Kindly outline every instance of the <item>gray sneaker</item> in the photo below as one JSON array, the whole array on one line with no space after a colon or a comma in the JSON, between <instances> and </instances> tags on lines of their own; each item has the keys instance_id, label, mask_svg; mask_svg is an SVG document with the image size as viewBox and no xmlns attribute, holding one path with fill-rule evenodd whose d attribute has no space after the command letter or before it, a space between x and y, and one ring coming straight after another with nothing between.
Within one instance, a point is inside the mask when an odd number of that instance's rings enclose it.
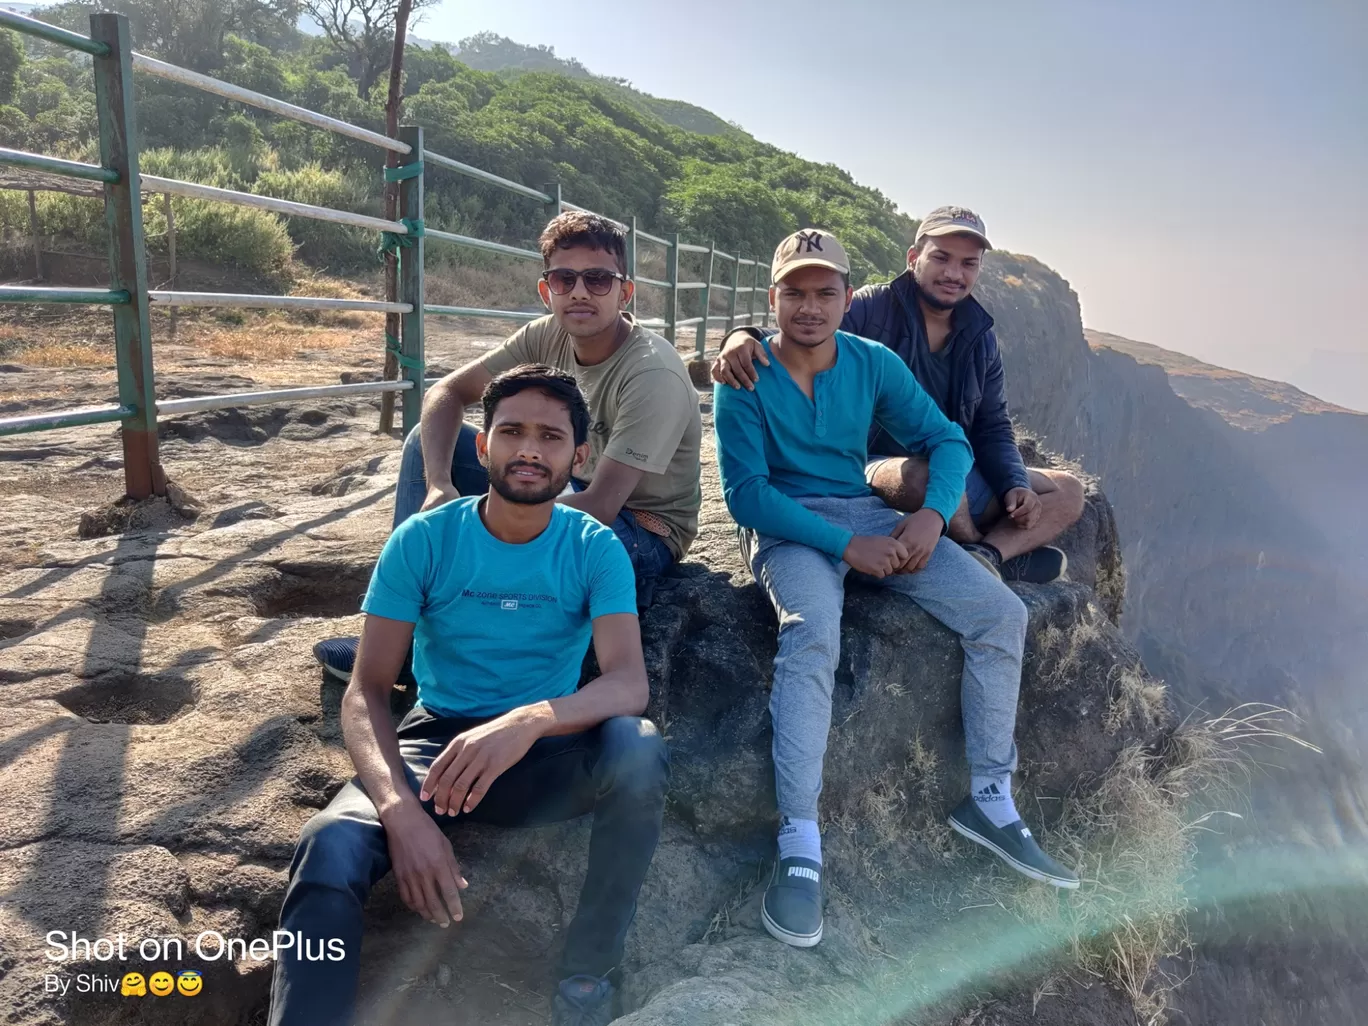
<instances>
[{"instance_id":1,"label":"gray sneaker","mask_svg":"<svg viewBox=\"0 0 1368 1026\"><path fill-rule=\"evenodd\" d=\"M820 863L804 858L778 859L762 902L762 921L765 928L775 939L795 947L813 947L821 941L823 931L822 868Z\"/></svg>"},{"instance_id":2,"label":"gray sneaker","mask_svg":"<svg viewBox=\"0 0 1368 1026\"><path fill-rule=\"evenodd\" d=\"M949 815L949 824L956 832L993 852L1013 869L1027 877L1065 889L1077 889L1080 884L1078 875L1064 867L1041 850L1023 821L1019 820L1004 827L996 827L980 810L971 795L965 798Z\"/></svg>"}]
</instances>

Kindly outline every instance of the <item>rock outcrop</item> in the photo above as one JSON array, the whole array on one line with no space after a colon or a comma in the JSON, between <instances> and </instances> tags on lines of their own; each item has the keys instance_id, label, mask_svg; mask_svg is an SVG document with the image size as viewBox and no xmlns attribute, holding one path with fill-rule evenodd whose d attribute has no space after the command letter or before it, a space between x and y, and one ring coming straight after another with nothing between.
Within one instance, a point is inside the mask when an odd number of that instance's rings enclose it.
<instances>
[{"instance_id":1,"label":"rock outcrop","mask_svg":"<svg viewBox=\"0 0 1368 1026\"><path fill-rule=\"evenodd\" d=\"M205 508L194 522L150 509L120 535L49 543L0 581L0 778L6 797L0 840L0 1001L11 1024L259 1022L271 965L250 956L156 959L135 950L141 939L178 937L214 955L222 938L269 937L299 829L351 773L336 721L340 690L321 678L308 650L316 639L357 629L356 603L385 534L397 452L327 477ZM772 613L741 564L711 467L705 467L703 530L690 562L662 587L642 621L656 717L671 744L674 774L666 831L641 901L627 959L627 1024L836 1022L863 1009L935 1023L988 996L1028 995L1063 941L1039 938L1003 907L1003 896L1031 889L951 838L942 816L965 788L958 696L960 654L954 637L909 601L852 586L848 595L823 807L831 882L827 939L812 953L783 948L759 930L756 903L775 828L766 705L776 636ZM394 1015L509 1024L545 1021L546 972L576 899L588 832L585 822L514 832L456 826L452 835L470 881L466 922L448 933L419 921L384 882L373 897L362 967L366 1022L392 1022ZM1019 590L1030 611L1030 642L1019 716L1020 805L1047 833L1069 795L1105 774L1123 748L1165 735L1167 707L1127 699L1126 683L1144 679L1138 656L1117 627L1123 588L1115 522L1104 496L1091 488L1086 516L1066 539L1074 581ZM190 1004L43 989L43 976L199 968L205 992ZM127 962L49 962L48 931L128 940ZM4 509L6 531L36 518L77 517L77 510L21 495ZM209 436L183 421L166 444L192 446ZM259 413L307 425L307 408Z\"/></svg>"}]
</instances>

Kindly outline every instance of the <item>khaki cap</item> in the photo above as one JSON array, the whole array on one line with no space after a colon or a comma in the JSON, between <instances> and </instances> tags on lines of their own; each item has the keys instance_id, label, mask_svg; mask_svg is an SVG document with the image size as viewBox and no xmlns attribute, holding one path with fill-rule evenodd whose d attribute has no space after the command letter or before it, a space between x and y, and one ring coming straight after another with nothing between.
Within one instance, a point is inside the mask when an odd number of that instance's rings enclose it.
<instances>
[{"instance_id":1,"label":"khaki cap","mask_svg":"<svg viewBox=\"0 0 1368 1026\"><path fill-rule=\"evenodd\" d=\"M987 237L983 220L975 213L967 208L956 206L942 206L932 211L920 222L913 246L924 237L936 237L954 234L971 234L980 239L986 249L993 249Z\"/></svg>"},{"instance_id":2,"label":"khaki cap","mask_svg":"<svg viewBox=\"0 0 1368 1026\"><path fill-rule=\"evenodd\" d=\"M833 235L816 229L806 229L794 233L782 241L775 251L772 263L771 280L777 282L793 271L804 267L817 266L829 268L843 274L849 274L850 264L849 259L842 245Z\"/></svg>"}]
</instances>

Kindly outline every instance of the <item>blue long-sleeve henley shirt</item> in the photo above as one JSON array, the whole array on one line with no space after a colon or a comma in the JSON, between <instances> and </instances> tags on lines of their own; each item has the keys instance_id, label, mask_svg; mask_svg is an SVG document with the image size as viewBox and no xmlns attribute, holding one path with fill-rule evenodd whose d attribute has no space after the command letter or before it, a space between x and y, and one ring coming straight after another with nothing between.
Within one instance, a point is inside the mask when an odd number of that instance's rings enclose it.
<instances>
[{"instance_id":1,"label":"blue long-sleeve henley shirt","mask_svg":"<svg viewBox=\"0 0 1368 1026\"><path fill-rule=\"evenodd\" d=\"M832 367L814 376L814 396L810 400L774 355L768 340L763 340L771 366L756 365L759 376L753 392L718 383L714 389L714 424L723 495L733 519L741 526L813 547L839 560L853 536L794 500L812 497L858 498L872 494L865 477L869 428L875 421L908 450L930 452L930 469L925 506L938 511L947 524L958 506L973 454L961 428L947 419L892 350L861 337L838 331L835 336L837 357Z\"/></svg>"}]
</instances>

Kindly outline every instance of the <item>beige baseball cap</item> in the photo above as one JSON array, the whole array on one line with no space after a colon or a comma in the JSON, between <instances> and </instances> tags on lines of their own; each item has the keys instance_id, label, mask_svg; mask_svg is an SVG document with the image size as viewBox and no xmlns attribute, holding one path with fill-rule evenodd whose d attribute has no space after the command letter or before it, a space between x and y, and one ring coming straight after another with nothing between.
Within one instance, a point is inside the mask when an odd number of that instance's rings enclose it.
<instances>
[{"instance_id":1,"label":"beige baseball cap","mask_svg":"<svg viewBox=\"0 0 1368 1026\"><path fill-rule=\"evenodd\" d=\"M987 237L983 220L975 213L967 208L956 206L943 206L935 209L920 222L913 245L924 237L935 237L954 234L971 234L980 239L986 249L993 249Z\"/></svg>"},{"instance_id":2,"label":"beige baseball cap","mask_svg":"<svg viewBox=\"0 0 1368 1026\"><path fill-rule=\"evenodd\" d=\"M793 271L804 267L815 266L827 267L843 274L849 274L850 261L842 245L832 234L816 229L804 229L796 232L784 239L775 250L772 263L771 280L777 282Z\"/></svg>"}]
</instances>

